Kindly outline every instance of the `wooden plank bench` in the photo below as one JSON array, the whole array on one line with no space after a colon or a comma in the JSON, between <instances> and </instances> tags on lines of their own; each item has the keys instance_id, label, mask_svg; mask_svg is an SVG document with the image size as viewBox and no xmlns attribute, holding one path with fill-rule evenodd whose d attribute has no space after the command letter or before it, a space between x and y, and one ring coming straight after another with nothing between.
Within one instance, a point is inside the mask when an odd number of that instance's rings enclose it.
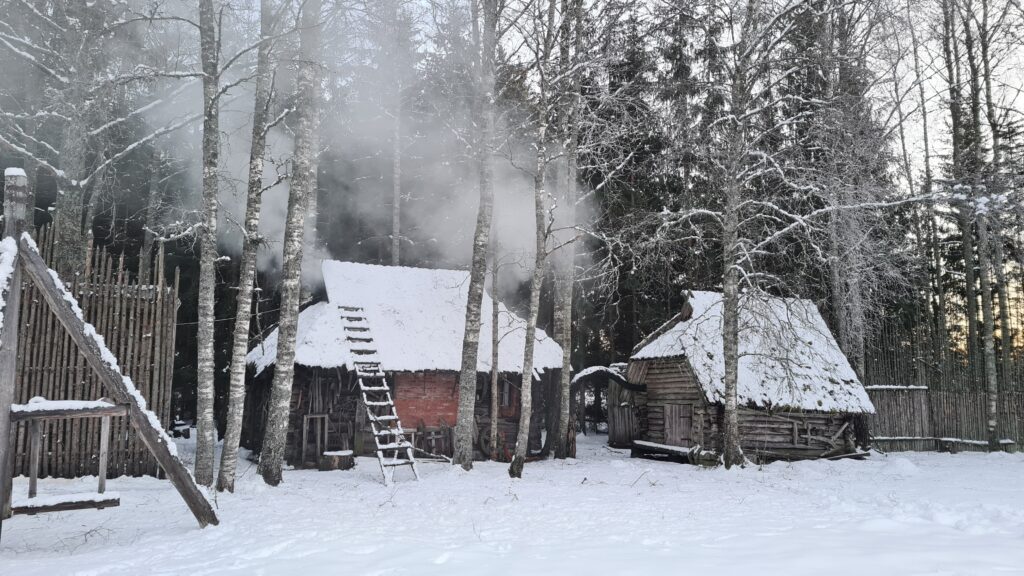
<instances>
[{"instance_id":1,"label":"wooden plank bench","mask_svg":"<svg viewBox=\"0 0 1024 576\"><path fill-rule=\"evenodd\" d=\"M116 404L106 398L94 401L62 400L54 401L35 396L26 404L11 404L11 423L27 422L30 464L28 499L11 504L11 514L34 514L85 509L100 509L119 506L120 502L118 494L105 494L110 438L111 416L128 416L128 406L121 404ZM41 461L42 422L48 420L65 419L69 418L101 418L98 487L96 493L88 493L48 496L37 498L38 475Z\"/></svg>"}]
</instances>

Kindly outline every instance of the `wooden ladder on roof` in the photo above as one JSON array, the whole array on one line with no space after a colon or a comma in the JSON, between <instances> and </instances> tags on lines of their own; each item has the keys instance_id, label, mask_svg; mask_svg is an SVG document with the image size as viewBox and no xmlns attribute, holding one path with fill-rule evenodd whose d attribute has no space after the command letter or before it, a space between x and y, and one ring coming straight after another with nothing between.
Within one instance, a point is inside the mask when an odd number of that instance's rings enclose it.
<instances>
[{"instance_id":1,"label":"wooden ladder on roof","mask_svg":"<svg viewBox=\"0 0 1024 576\"><path fill-rule=\"evenodd\" d=\"M419 475L413 445L405 436L385 374L381 369L375 343L363 309L359 307L341 306L342 322L349 349L354 358L352 362L369 420L376 448L376 454L385 485L393 483L395 468L409 466L418 481Z\"/></svg>"}]
</instances>

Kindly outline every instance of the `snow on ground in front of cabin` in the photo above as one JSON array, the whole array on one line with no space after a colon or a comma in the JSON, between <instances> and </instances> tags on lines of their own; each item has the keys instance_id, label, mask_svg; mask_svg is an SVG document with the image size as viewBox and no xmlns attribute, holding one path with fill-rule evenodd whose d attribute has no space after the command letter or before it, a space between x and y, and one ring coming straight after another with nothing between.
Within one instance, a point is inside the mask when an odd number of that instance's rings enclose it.
<instances>
[{"instance_id":1,"label":"snow on ground in front of cabin","mask_svg":"<svg viewBox=\"0 0 1024 576\"><path fill-rule=\"evenodd\" d=\"M294 574L397 575L520 574L783 574L787 576L980 575L1024 573L1024 455L909 453L873 456L867 461L783 463L730 471L634 459L602 445L605 436L581 438L577 460L529 463L522 480L509 480L504 464L478 463L471 473L437 463L421 465L422 482L401 479L392 487L382 486L375 460L361 457L354 471L287 471L279 488L265 487L251 464L243 462L237 494L218 496L220 526L201 530L169 483L151 478L111 480L107 488L120 493L120 508L16 517L4 522L0 551L1 573L22 576L37 574ZM95 485L95 478L70 481L40 480L40 494L87 491ZM15 493L26 491L26 479L18 478ZM187 443L180 452L191 457Z\"/></svg>"}]
</instances>

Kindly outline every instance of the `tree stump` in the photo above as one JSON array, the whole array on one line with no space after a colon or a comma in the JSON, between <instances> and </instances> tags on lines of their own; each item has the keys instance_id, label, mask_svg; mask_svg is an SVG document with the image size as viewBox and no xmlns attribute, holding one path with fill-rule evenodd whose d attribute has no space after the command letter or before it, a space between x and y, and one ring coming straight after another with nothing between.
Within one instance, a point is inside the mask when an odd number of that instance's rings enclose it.
<instances>
[{"instance_id":1,"label":"tree stump","mask_svg":"<svg viewBox=\"0 0 1024 576\"><path fill-rule=\"evenodd\" d=\"M349 450L340 450L342 451L324 452L319 460L319 471L342 470L347 470L354 467L355 463L353 451Z\"/></svg>"}]
</instances>

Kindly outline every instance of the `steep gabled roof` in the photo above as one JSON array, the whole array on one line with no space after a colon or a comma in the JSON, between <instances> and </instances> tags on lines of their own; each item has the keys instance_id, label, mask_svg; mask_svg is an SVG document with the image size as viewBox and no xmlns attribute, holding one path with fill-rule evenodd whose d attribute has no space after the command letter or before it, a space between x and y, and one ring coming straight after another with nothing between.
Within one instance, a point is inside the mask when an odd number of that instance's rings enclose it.
<instances>
[{"instance_id":1,"label":"steep gabled roof","mask_svg":"<svg viewBox=\"0 0 1024 576\"><path fill-rule=\"evenodd\" d=\"M874 409L860 381L813 303L802 299L751 297L743 300L740 317L740 354L737 393L739 405L857 413L873 413ZM722 325L722 297L720 293L696 291L688 301L694 310L690 317L678 316L674 325L664 327L661 333L634 352L632 359L637 360L678 357L686 357L709 402L718 403L724 400L724 367Z\"/></svg>"},{"instance_id":2,"label":"steep gabled roof","mask_svg":"<svg viewBox=\"0 0 1024 576\"><path fill-rule=\"evenodd\" d=\"M335 261L324 261L322 268L328 301L315 304L300 313L295 362L306 366L325 367L351 366L351 352L341 324L342 306L363 308L375 341L382 369L386 371L456 371L460 370L469 274L465 271L370 265ZM505 372L522 372L526 322L499 303L499 369ZM534 368L538 371L561 368L562 350L543 330L537 329ZM491 297L485 292L483 298L478 371L488 372L491 366ZM276 360L277 334L276 329L247 355L247 361L260 372Z\"/></svg>"}]
</instances>

